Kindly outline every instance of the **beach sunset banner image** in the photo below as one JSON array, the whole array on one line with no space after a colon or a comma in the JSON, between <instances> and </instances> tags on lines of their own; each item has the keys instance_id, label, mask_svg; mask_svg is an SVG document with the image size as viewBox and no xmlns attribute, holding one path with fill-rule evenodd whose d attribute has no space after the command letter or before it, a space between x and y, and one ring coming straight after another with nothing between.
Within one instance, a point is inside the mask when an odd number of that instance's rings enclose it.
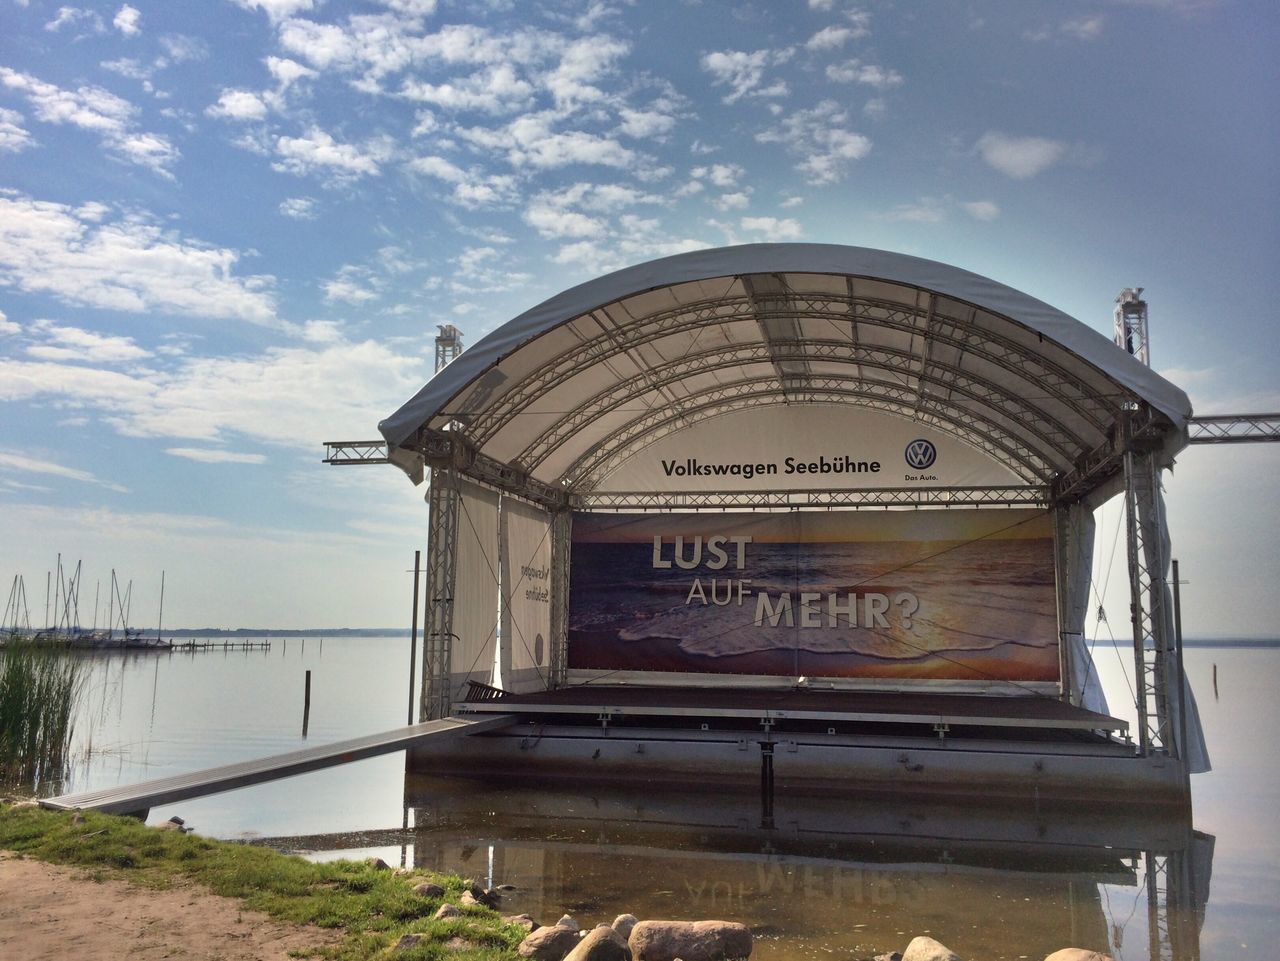
<instances>
[{"instance_id":1,"label":"beach sunset banner image","mask_svg":"<svg viewBox=\"0 0 1280 961\"><path fill-rule=\"evenodd\" d=\"M1059 665L1052 524L1046 512L1029 510L872 512L573 515L568 658L570 669L965 681L1057 682Z\"/></svg>"}]
</instances>

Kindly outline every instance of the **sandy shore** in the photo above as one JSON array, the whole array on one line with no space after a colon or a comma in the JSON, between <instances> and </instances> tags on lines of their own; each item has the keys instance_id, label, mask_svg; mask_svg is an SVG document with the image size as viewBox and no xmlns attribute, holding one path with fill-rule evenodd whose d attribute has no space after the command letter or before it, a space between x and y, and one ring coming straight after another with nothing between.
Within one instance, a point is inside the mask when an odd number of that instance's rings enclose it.
<instances>
[{"instance_id":1,"label":"sandy shore","mask_svg":"<svg viewBox=\"0 0 1280 961\"><path fill-rule=\"evenodd\" d=\"M238 900L213 895L194 885L176 885L162 892L132 886L122 881L95 882L83 871L27 859L0 851L0 958L59 961L69 958L128 958L134 961L180 958L195 961L287 961L290 952L334 943L342 937L337 932L276 922L263 914L244 910Z\"/></svg>"}]
</instances>

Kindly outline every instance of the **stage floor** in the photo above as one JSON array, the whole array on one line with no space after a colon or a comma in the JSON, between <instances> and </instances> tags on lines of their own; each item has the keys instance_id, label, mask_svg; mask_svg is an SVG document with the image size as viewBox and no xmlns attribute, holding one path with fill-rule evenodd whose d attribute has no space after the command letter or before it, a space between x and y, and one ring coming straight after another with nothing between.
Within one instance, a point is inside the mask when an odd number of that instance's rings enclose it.
<instances>
[{"instance_id":1,"label":"stage floor","mask_svg":"<svg viewBox=\"0 0 1280 961\"><path fill-rule=\"evenodd\" d=\"M1124 733L1129 728L1126 721L1080 708L1047 696L995 696L908 692L839 691L804 688L781 689L680 687L624 685L577 685L554 690L517 694L505 693L462 701L454 707L455 712L502 713L526 715L590 715L593 719L652 718L741 718L776 724L781 721L839 722L865 724L925 724L935 728L1009 728Z\"/></svg>"}]
</instances>

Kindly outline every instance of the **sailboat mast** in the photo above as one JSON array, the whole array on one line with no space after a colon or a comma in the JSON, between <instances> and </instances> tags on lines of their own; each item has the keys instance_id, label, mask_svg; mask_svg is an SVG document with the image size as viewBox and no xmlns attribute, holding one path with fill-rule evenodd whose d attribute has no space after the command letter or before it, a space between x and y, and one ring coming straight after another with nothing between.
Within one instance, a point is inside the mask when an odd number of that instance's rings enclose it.
<instances>
[{"instance_id":1,"label":"sailboat mast","mask_svg":"<svg viewBox=\"0 0 1280 961\"><path fill-rule=\"evenodd\" d=\"M163 613L164 587L165 583L165 573L162 569L162 579L160 593L160 600L158 621L157 628L157 644L161 639L161 632Z\"/></svg>"}]
</instances>

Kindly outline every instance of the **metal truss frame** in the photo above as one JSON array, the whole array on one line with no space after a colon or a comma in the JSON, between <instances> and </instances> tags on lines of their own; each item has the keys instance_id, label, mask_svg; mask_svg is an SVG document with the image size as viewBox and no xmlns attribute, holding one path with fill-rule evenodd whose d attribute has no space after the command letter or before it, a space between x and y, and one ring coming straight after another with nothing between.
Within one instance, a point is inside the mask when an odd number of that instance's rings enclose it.
<instances>
[{"instance_id":1,"label":"metal truss frame","mask_svg":"<svg viewBox=\"0 0 1280 961\"><path fill-rule=\"evenodd\" d=\"M568 621L572 520L569 510L561 510L554 513L551 520L552 554L551 562L552 570L551 590L550 659L549 683L552 688L562 687L567 683L568 661Z\"/></svg>"},{"instance_id":2,"label":"metal truss frame","mask_svg":"<svg viewBox=\"0 0 1280 961\"><path fill-rule=\"evenodd\" d=\"M1050 505L1048 489L1043 486L998 486L994 487L888 488L841 491L819 490L760 490L685 492L678 493L650 491L602 492L571 496L571 505L576 509L596 511L652 511L745 510L809 508L828 509L835 508L950 507L1022 507L1045 508Z\"/></svg>"},{"instance_id":3,"label":"metal truss frame","mask_svg":"<svg viewBox=\"0 0 1280 961\"><path fill-rule=\"evenodd\" d=\"M658 409L633 421L602 444L586 451L563 474L574 491L590 491L617 465L684 423L686 418L704 420L718 415L759 406L776 406L801 399L807 403L859 404L863 406L911 415L916 407L916 392L910 387L891 384L860 382L834 377L812 377L802 397L789 396L773 376L716 386L688 396L684 407L677 411ZM915 416L918 421L964 439L1028 480L1046 482L1055 471L1053 465L1046 462L1010 434L999 437L989 436L982 428L980 419L967 410L944 408ZM972 426L970 431L959 430L960 425Z\"/></svg>"},{"instance_id":4,"label":"metal truss frame","mask_svg":"<svg viewBox=\"0 0 1280 961\"><path fill-rule=\"evenodd\" d=\"M1192 417L1188 423L1188 443L1193 444L1226 444L1280 441L1280 413L1263 414L1245 414Z\"/></svg>"},{"instance_id":5,"label":"metal truss frame","mask_svg":"<svg viewBox=\"0 0 1280 961\"><path fill-rule=\"evenodd\" d=\"M1135 678L1140 746L1143 754L1162 753L1177 757L1179 747L1173 734L1167 666L1176 654L1166 610L1163 547L1161 528L1163 521L1158 508L1159 467L1153 452L1128 442L1123 459L1125 486L1125 512L1135 666Z\"/></svg>"},{"instance_id":6,"label":"metal truss frame","mask_svg":"<svg viewBox=\"0 0 1280 961\"><path fill-rule=\"evenodd\" d=\"M453 608L456 579L457 532L461 495L456 474L449 468L433 470L428 498L429 510L429 528L427 552L427 590L423 645L423 669L418 721L437 720L447 716L451 708L450 674L453 634Z\"/></svg>"},{"instance_id":7,"label":"metal truss frame","mask_svg":"<svg viewBox=\"0 0 1280 961\"><path fill-rule=\"evenodd\" d=\"M824 362L847 364L856 368L856 376L846 381L902 394L904 382L915 381L914 404L901 410L911 417L926 409L945 418L948 406L936 401L925 403L930 393L958 395L971 403L968 409L975 422L985 422L984 434L989 437L1009 435L1008 424L1014 423L1037 440L1036 461L1046 463L1065 449L1080 449L1086 442L1057 419L1024 399L995 391L989 383L956 367L934 362L922 371L920 357L912 352L881 346L864 346L840 340L807 340L804 345L771 346L757 343L726 350L717 347L683 357L606 388L577 405L531 441L513 461L532 473L544 459L583 427L632 401L643 386L664 392L693 374L702 376L743 369L753 365ZM784 386L784 397L787 402L804 401L813 385L813 373L807 373L803 388L790 383ZM861 369L868 367L888 373L888 381L866 378ZM671 419L682 421L686 412L677 404L673 404ZM752 382L774 387L778 381L763 377ZM1012 468L1024 473L1027 465L1008 464ZM953 428L953 432L967 437L969 432Z\"/></svg>"},{"instance_id":8,"label":"metal truss frame","mask_svg":"<svg viewBox=\"0 0 1280 961\"><path fill-rule=\"evenodd\" d=\"M786 300L786 309L762 313L759 302L748 296L682 305L641 319L627 318L628 335L621 338L606 306L590 313L602 332L598 336L579 342L546 362L539 371L467 419L468 435L480 449L519 411L587 368L677 333L702 329L713 324L753 324L802 318L807 322L830 322L840 334L850 328L851 342L856 345L858 324L877 326L922 339L922 354L916 356L917 363L924 363L923 351L935 344L953 348L957 354L1001 368L1024 381L1027 396L1042 396L1067 408L1101 432L1125 402L1134 399L1127 396L1100 395L1083 387L1079 378L1047 358L992 329L975 329L972 312L968 319L954 318L931 308L912 308L865 299L790 291ZM636 360L637 366L645 370L650 365Z\"/></svg>"},{"instance_id":9,"label":"metal truss frame","mask_svg":"<svg viewBox=\"0 0 1280 961\"><path fill-rule=\"evenodd\" d=\"M390 463L386 442L382 440L376 441L350 441L324 442L326 456L322 462L330 465L341 466L363 464L383 464Z\"/></svg>"}]
</instances>

